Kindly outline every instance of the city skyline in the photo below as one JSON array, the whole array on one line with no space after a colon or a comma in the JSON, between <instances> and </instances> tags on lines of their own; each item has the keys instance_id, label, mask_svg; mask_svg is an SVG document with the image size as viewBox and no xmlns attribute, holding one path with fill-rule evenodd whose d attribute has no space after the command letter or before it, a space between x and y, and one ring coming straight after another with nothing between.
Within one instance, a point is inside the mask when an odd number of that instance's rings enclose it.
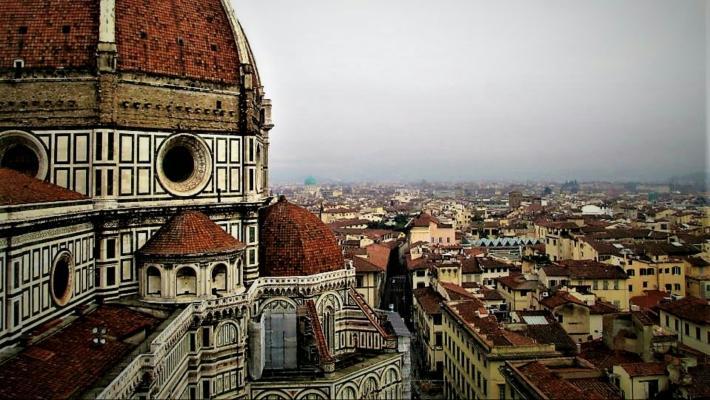
<instances>
[{"instance_id":1,"label":"city skyline","mask_svg":"<svg viewBox=\"0 0 710 400\"><path fill-rule=\"evenodd\" d=\"M707 8L704 2L629 1L625 2L509 2L493 4L447 1L434 6L423 2L334 2L240 1L233 2L254 47L263 79L269 82L276 126L271 136L271 173L274 183L299 182L311 174L325 180L371 181L550 180L668 181L671 177L707 172L706 35Z\"/></svg>"}]
</instances>

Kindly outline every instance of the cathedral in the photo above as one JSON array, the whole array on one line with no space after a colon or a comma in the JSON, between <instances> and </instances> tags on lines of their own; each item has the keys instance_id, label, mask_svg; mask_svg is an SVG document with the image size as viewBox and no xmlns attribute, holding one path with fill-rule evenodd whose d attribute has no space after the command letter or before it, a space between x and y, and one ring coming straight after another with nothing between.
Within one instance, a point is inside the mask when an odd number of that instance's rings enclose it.
<instances>
[{"instance_id":1,"label":"cathedral","mask_svg":"<svg viewBox=\"0 0 710 400\"><path fill-rule=\"evenodd\" d=\"M92 398L103 399L202 398L285 399L396 399L409 397L409 336L398 315L372 308L355 289L355 269L345 260L332 232L315 215L281 197L273 199L268 188L269 133L272 128L271 109L249 43L228 0L0 0L0 219L0 398Z\"/></svg>"}]
</instances>

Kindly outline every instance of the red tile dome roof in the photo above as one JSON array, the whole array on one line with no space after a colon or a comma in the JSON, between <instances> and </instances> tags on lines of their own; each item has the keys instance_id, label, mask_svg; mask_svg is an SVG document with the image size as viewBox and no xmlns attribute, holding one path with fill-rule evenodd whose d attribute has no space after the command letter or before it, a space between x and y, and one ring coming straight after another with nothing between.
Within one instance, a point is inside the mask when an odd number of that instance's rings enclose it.
<instances>
[{"instance_id":1,"label":"red tile dome roof","mask_svg":"<svg viewBox=\"0 0 710 400\"><path fill-rule=\"evenodd\" d=\"M302 207L289 203L282 195L276 203L262 210L260 217L260 276L303 276L338 270L344 268L344 259L333 232L315 215Z\"/></svg>"},{"instance_id":2,"label":"red tile dome roof","mask_svg":"<svg viewBox=\"0 0 710 400\"><path fill-rule=\"evenodd\" d=\"M118 71L143 73L231 84L239 84L239 69L246 59L253 65L251 51L236 20L220 0L203 0L198 2L190 0L115 0L115 34ZM0 69L11 69L15 59L23 59L25 69L66 69L95 70L97 49L99 41L100 0L0 0L0 23L4 35L0 45Z\"/></svg>"},{"instance_id":3,"label":"red tile dome roof","mask_svg":"<svg viewBox=\"0 0 710 400\"><path fill-rule=\"evenodd\" d=\"M143 247L139 250L139 254L146 256L162 256L166 257L177 256L207 255L229 253L243 249L245 245L226 232L203 213L196 211L183 211L173 217L159 229Z\"/></svg>"}]
</instances>

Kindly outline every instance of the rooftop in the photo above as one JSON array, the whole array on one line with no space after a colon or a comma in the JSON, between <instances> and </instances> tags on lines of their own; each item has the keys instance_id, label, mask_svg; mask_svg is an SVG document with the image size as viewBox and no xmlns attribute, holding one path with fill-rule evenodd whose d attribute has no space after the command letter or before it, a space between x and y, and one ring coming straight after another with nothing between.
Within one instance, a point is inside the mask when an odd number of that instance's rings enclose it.
<instances>
[{"instance_id":1,"label":"rooftop","mask_svg":"<svg viewBox=\"0 0 710 400\"><path fill-rule=\"evenodd\" d=\"M57 185L37 179L11 169L5 168L0 168L0 206L7 206L53 202L59 202L83 200L87 200L87 197L77 192L72 191Z\"/></svg>"},{"instance_id":2,"label":"rooftop","mask_svg":"<svg viewBox=\"0 0 710 400\"><path fill-rule=\"evenodd\" d=\"M67 327L41 341L30 345L15 356L0 366L0 398L52 398L61 399L79 396L84 391L88 389L136 346L126 340L144 331L149 332L158 326L161 320L152 316L118 306L103 305L94 311L75 320ZM99 326L107 328L106 341L104 345L94 345L92 329Z\"/></svg>"},{"instance_id":3,"label":"rooftop","mask_svg":"<svg viewBox=\"0 0 710 400\"><path fill-rule=\"evenodd\" d=\"M174 216L159 229L143 247L139 250L139 254L146 256L187 256L226 253L242 250L246 246L226 232L203 213L195 211L182 211Z\"/></svg>"}]
</instances>

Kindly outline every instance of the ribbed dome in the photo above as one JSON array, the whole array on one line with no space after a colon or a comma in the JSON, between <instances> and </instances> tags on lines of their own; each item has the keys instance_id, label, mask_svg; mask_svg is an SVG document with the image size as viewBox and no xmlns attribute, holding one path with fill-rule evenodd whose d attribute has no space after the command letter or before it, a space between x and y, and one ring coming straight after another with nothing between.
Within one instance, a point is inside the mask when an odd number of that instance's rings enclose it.
<instances>
[{"instance_id":1,"label":"ribbed dome","mask_svg":"<svg viewBox=\"0 0 710 400\"><path fill-rule=\"evenodd\" d=\"M248 44L236 19L220 0L115 0L115 42L117 50L117 70L122 71L234 84L239 82L239 69L242 64L254 65ZM0 0L0 23L4 35L0 45L0 69L11 69L15 60L23 60L25 69L95 70L100 28L100 0Z\"/></svg>"},{"instance_id":2,"label":"ribbed dome","mask_svg":"<svg viewBox=\"0 0 710 400\"><path fill-rule=\"evenodd\" d=\"M290 203L282 196L278 202L262 210L260 217L260 276L303 276L338 270L344 268L344 260L340 248L332 231L316 216L302 207Z\"/></svg>"},{"instance_id":3,"label":"ribbed dome","mask_svg":"<svg viewBox=\"0 0 710 400\"><path fill-rule=\"evenodd\" d=\"M139 251L139 254L146 256L184 256L222 254L244 249L245 245L233 237L212 221L205 214L195 211L185 211L176 215L163 225Z\"/></svg>"}]
</instances>

